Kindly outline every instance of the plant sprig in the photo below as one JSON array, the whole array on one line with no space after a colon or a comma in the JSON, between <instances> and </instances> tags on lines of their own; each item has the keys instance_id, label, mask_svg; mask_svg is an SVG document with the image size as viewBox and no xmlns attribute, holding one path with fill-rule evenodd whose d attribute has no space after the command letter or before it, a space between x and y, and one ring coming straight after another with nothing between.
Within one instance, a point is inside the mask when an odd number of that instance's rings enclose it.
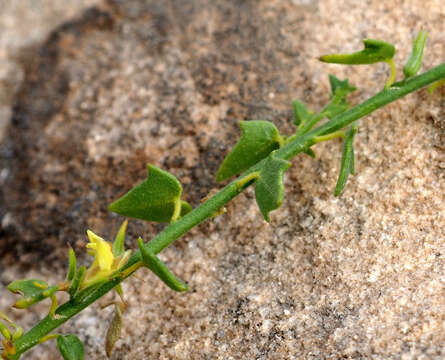
<instances>
[{"instance_id":1,"label":"plant sprig","mask_svg":"<svg viewBox=\"0 0 445 360\"><path fill-rule=\"evenodd\" d=\"M4 314L0 312L0 333L3 337L2 359L16 360L29 349L45 341L56 339L59 350L65 360L83 360L85 351L80 341L74 334L64 335L52 333L62 324L112 290L117 292L121 300L114 302L115 312L106 338L106 352L108 356L120 335L126 304L120 283L142 267L147 267L174 291L188 291L188 285L177 278L156 255L195 226L219 214L227 203L251 185L255 187L256 200L265 220L270 221L269 213L282 205L284 191L283 174L291 166L290 159L302 152L315 156L312 145L338 137L344 138L340 173L334 193L338 197L345 188L348 176L354 173L354 157L353 140L358 128L357 121L375 110L412 92L432 84L435 88L445 81L445 62L416 77L421 64L426 37L422 31L414 42L413 50L404 68L405 79L395 83L395 69L392 59L396 50L393 45L377 40L364 40L365 49L356 53L321 56L322 61L346 64L370 64L382 61L389 63L392 69L390 79L379 93L350 109L346 97L356 89L347 82L330 75L331 100L317 115L298 100L293 101L295 133L288 137L281 135L273 123L260 120L241 122L242 138L224 160L217 174L217 180L222 181L235 175L242 174L194 209L181 199L182 187L179 181L171 174L150 164L147 179L110 205L110 210L125 216L149 221L170 222L168 226L150 241L145 244L140 237L138 243L139 250L132 254L123 248L127 222L123 223L112 245L92 232L87 232L90 242L87 247L94 260L88 269L83 266L78 268L74 251L70 248L68 272L65 281L60 284L51 286L42 280L32 279L15 281L8 286L9 290L22 296L14 305L19 308L26 308L49 297L52 303L48 315L26 333ZM67 302L58 306L55 294L59 291L66 291L71 296Z\"/></svg>"}]
</instances>

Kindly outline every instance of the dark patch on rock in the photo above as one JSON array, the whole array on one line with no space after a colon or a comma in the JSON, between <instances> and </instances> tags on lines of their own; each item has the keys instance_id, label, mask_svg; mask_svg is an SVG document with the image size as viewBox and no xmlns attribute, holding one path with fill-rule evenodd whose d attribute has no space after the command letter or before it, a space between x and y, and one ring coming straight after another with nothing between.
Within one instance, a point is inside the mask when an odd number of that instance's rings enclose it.
<instances>
[{"instance_id":1,"label":"dark patch on rock","mask_svg":"<svg viewBox=\"0 0 445 360\"><path fill-rule=\"evenodd\" d=\"M282 125L290 119L288 107L275 106L269 102L272 94L282 94L293 85L291 79L282 79L277 74L294 65L277 50L284 43L273 40L279 30L277 19L262 19L255 2L230 1L225 3L197 0L184 4L179 2L161 3L154 1L109 1L103 9L92 8L77 19L60 26L34 54L35 58L27 69L25 82L19 93L13 116L9 142L14 156L9 160L2 158L11 173L2 192L4 200L0 213L13 219L5 229L0 252L10 261L26 258L26 262L64 260L67 243L80 250L86 241L84 234L87 227L110 239L121 221L107 212L106 206L146 176L146 163L150 162L173 172L184 184L184 197L196 206L210 190L216 187L214 176L223 158L239 136L238 121L248 119L268 119ZM144 235L148 238L163 226L131 222L129 236ZM204 224L200 231L208 231Z\"/></svg>"},{"instance_id":2,"label":"dark patch on rock","mask_svg":"<svg viewBox=\"0 0 445 360\"><path fill-rule=\"evenodd\" d=\"M46 259L50 261L60 257L61 253L53 251L58 247L58 239L72 219L65 203L73 203L72 216L79 216L82 201L73 201L79 194L77 188L81 186L78 178L71 182L66 177L57 181L42 170L47 161L42 156L44 152L51 151L57 152L60 161L68 160L72 155L81 156L83 151L75 136L70 136L63 143L53 146L45 141L40 141L44 136L45 127L59 114L63 114L65 102L69 92L70 74L61 64L64 53L78 47L83 36L90 31L99 30L110 30L114 24L110 15L96 8L90 8L78 19L65 23L51 33L47 40L36 52L32 61L27 64L25 81L17 97L7 141L2 145L2 149L10 149L11 156L2 156L2 164L6 164L9 174L6 186L2 189L1 196L4 200L0 213L4 216L8 214L14 221L2 231L3 240L0 249L0 254L6 262L20 260L26 264L33 263L38 259ZM65 197L63 203L58 199ZM51 199L55 204L51 206ZM85 224L85 219L80 220Z\"/></svg>"}]
</instances>

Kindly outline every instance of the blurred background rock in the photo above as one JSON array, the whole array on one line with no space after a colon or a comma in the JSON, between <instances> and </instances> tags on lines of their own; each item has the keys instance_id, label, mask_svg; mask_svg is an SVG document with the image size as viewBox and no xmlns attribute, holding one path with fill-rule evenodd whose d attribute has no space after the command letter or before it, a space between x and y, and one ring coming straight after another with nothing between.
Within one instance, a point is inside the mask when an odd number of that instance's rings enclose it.
<instances>
[{"instance_id":1,"label":"blurred background rock","mask_svg":"<svg viewBox=\"0 0 445 360\"><path fill-rule=\"evenodd\" d=\"M32 59L33 53L55 27L79 14L85 8L99 2L98 0L81 0L71 1L49 0L0 0L0 143L3 138L12 113L12 106L16 92L20 87L24 77L23 65Z\"/></svg>"}]
</instances>

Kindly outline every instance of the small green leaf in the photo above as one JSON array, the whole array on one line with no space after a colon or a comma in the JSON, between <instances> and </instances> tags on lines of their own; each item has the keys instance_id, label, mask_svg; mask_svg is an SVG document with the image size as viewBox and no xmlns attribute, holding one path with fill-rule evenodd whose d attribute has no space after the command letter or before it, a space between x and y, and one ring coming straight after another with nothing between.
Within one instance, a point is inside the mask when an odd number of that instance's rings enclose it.
<instances>
[{"instance_id":1,"label":"small green leaf","mask_svg":"<svg viewBox=\"0 0 445 360\"><path fill-rule=\"evenodd\" d=\"M77 263L75 253L73 249L71 247L69 250L69 265L67 277L67 281L71 281L74 277L77 269Z\"/></svg>"},{"instance_id":2,"label":"small green leaf","mask_svg":"<svg viewBox=\"0 0 445 360\"><path fill-rule=\"evenodd\" d=\"M26 280L17 280L8 285L8 289L13 293L22 295L23 299L18 300L14 305L14 307L21 309L27 308L32 305L45 299L51 296L58 290L58 286L53 286L49 287L47 283L41 280L31 279Z\"/></svg>"},{"instance_id":3,"label":"small green leaf","mask_svg":"<svg viewBox=\"0 0 445 360\"><path fill-rule=\"evenodd\" d=\"M334 196L339 196L343 191L345 187L349 174L354 174L354 154L353 143L354 137L357 131L357 125L353 124L347 132L343 147L341 165L339 176L334 192Z\"/></svg>"},{"instance_id":4,"label":"small green leaf","mask_svg":"<svg viewBox=\"0 0 445 360\"><path fill-rule=\"evenodd\" d=\"M77 336L70 334L65 336L57 336L57 345L60 352L64 360L84 360L85 353L83 345Z\"/></svg>"},{"instance_id":5,"label":"small green leaf","mask_svg":"<svg viewBox=\"0 0 445 360\"><path fill-rule=\"evenodd\" d=\"M319 59L323 62L341 64L359 65L366 64L371 64L379 62L386 62L391 59L392 59L395 53L395 47L391 44L380 40L366 39L363 40L364 46L364 50L357 52L349 54L333 54L321 56Z\"/></svg>"},{"instance_id":6,"label":"small green leaf","mask_svg":"<svg viewBox=\"0 0 445 360\"><path fill-rule=\"evenodd\" d=\"M272 153L267 159L259 172L259 176L255 183L255 194L258 205L266 221L270 221L269 212L276 209L282 205L284 189L283 182L283 172L288 169L290 165L290 162L275 157Z\"/></svg>"},{"instance_id":7,"label":"small green leaf","mask_svg":"<svg viewBox=\"0 0 445 360\"><path fill-rule=\"evenodd\" d=\"M346 96L357 89L349 84L349 79L341 80L333 75L329 75L329 80L331 88L331 100L328 104L322 111L320 114L324 117L331 119L337 115L347 110L349 106L346 101Z\"/></svg>"},{"instance_id":8,"label":"small green leaf","mask_svg":"<svg viewBox=\"0 0 445 360\"><path fill-rule=\"evenodd\" d=\"M346 97L348 94L357 90L356 87L353 86L349 84L349 79L341 80L336 77L335 76L330 74L329 76L329 80L331 88L331 98L338 98L336 102L339 104L346 104Z\"/></svg>"},{"instance_id":9,"label":"small green leaf","mask_svg":"<svg viewBox=\"0 0 445 360\"><path fill-rule=\"evenodd\" d=\"M161 222L170 222L175 216L175 212L178 216L188 212L191 208L186 202L179 200L182 192L182 187L178 180L171 174L152 165L148 165L149 173L147 179L135 187L126 194L114 202L109 206L109 210L124 216L150 221Z\"/></svg>"},{"instance_id":10,"label":"small green leaf","mask_svg":"<svg viewBox=\"0 0 445 360\"><path fill-rule=\"evenodd\" d=\"M180 292L185 291L189 289L187 285L177 278L175 276L158 257L144 246L143 240L139 237L138 243L141 253L144 264L164 282L167 286L176 291Z\"/></svg>"},{"instance_id":11,"label":"small green leaf","mask_svg":"<svg viewBox=\"0 0 445 360\"><path fill-rule=\"evenodd\" d=\"M125 250L124 245L126 230L127 230L128 220L125 220L122 224L117 234L113 243L112 249L113 253L114 256L117 257L124 253Z\"/></svg>"},{"instance_id":12,"label":"small green leaf","mask_svg":"<svg viewBox=\"0 0 445 360\"><path fill-rule=\"evenodd\" d=\"M412 51L403 69L404 74L406 78L412 77L412 76L416 75L420 68L422 63L423 53L424 48L427 38L428 34L424 31L420 31L417 37L413 43Z\"/></svg>"},{"instance_id":13,"label":"small green leaf","mask_svg":"<svg viewBox=\"0 0 445 360\"><path fill-rule=\"evenodd\" d=\"M73 279L70 287L68 290L68 292L72 298L76 295L83 280L85 275L86 269L86 267L85 266L81 266L77 271Z\"/></svg>"},{"instance_id":14,"label":"small green leaf","mask_svg":"<svg viewBox=\"0 0 445 360\"><path fill-rule=\"evenodd\" d=\"M294 123L297 127L298 126L302 123L303 123L309 120L313 114L313 112L307 109L307 107L303 103L298 100L293 100Z\"/></svg>"},{"instance_id":15,"label":"small green leaf","mask_svg":"<svg viewBox=\"0 0 445 360\"><path fill-rule=\"evenodd\" d=\"M25 297L31 297L40 294L42 290L48 288L48 284L44 281L36 279L28 279L26 280L17 280L13 282L8 285L8 289L15 294L19 294Z\"/></svg>"},{"instance_id":16,"label":"small green leaf","mask_svg":"<svg viewBox=\"0 0 445 360\"><path fill-rule=\"evenodd\" d=\"M109 327L107 331L105 346L107 357L110 357L115 344L120 337L122 329L123 320L123 316L122 305L118 303L115 303L115 312Z\"/></svg>"},{"instance_id":17,"label":"small green leaf","mask_svg":"<svg viewBox=\"0 0 445 360\"><path fill-rule=\"evenodd\" d=\"M240 125L242 132L241 138L224 160L219 169L216 178L217 181L221 181L230 177L241 173L269 155L274 150L279 148L282 144L283 140L274 124L267 121L241 121Z\"/></svg>"}]
</instances>

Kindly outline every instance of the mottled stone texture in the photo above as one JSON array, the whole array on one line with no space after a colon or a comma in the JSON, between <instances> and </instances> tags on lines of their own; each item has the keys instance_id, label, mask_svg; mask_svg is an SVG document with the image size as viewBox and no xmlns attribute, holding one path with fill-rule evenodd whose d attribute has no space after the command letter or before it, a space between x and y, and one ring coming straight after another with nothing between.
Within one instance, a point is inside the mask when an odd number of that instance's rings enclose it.
<instances>
[{"instance_id":1,"label":"mottled stone texture","mask_svg":"<svg viewBox=\"0 0 445 360\"><path fill-rule=\"evenodd\" d=\"M63 278L68 246L73 246L84 264L85 229L89 228L110 239L123 219L107 212L106 205L145 177L147 161L170 171L183 182L185 198L194 205L217 185L213 179L219 164L239 134L237 121L247 119L271 120L286 134L292 131L291 99L299 98L318 110L329 100L328 72L346 78L360 89L349 98L355 104L381 89L388 75L388 66L349 67L321 64L315 58L322 53L359 50L364 37L393 41L398 49L395 60L400 72L418 28L430 31L423 68L428 68L444 60L445 14L443 0L377 1L324 1L272 0L218 1L205 0L173 1L107 0L58 27L33 51L25 64L24 81L17 94L10 127L1 148L0 306L3 311L12 301L4 286L18 276L46 277L55 282ZM227 213L197 227L161 255L177 275L189 283L192 290L185 294L174 294L145 269L140 272L145 281L133 278L124 284L129 304L122 336L111 359L400 359L444 359L445 325L444 146L445 93L443 88L431 95L421 90L361 120L355 148L357 175L352 177L342 198L332 196L341 157L341 143L334 141L316 146L317 159L299 155L286 175L286 196L283 206L272 214L271 224L264 223L250 190L227 206ZM86 344L87 359L106 359L102 343L111 312L95 305L64 326L63 331L77 333ZM135 248L138 234L148 240L163 227L131 220L126 246ZM31 359L59 359L52 343L25 357ZM27 327L34 323L46 307L40 304L33 313L13 312Z\"/></svg>"}]
</instances>

